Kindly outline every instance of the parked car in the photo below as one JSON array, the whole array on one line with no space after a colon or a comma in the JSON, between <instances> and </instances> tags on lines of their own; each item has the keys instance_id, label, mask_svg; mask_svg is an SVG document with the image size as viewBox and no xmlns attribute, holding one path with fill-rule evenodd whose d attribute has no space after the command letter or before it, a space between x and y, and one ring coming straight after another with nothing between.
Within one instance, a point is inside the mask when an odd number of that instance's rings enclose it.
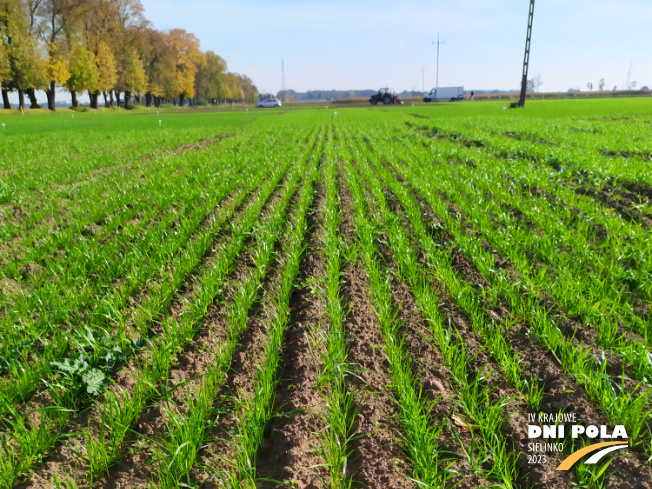
<instances>
[{"instance_id":1,"label":"parked car","mask_svg":"<svg viewBox=\"0 0 652 489\"><path fill-rule=\"evenodd\" d=\"M275 99L267 99L265 100L259 101L256 105L257 108L268 108L281 107L281 103L279 100Z\"/></svg>"}]
</instances>

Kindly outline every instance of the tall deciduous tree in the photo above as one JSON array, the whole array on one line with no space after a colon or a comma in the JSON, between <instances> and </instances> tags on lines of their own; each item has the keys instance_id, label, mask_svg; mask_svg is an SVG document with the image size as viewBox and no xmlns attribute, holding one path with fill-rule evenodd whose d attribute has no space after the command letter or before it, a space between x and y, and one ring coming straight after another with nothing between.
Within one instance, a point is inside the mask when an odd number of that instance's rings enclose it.
<instances>
[{"instance_id":1,"label":"tall deciduous tree","mask_svg":"<svg viewBox=\"0 0 652 489\"><path fill-rule=\"evenodd\" d=\"M97 55L96 56L96 62L98 70L98 89L103 93L104 97L105 105L108 105L107 97L107 93L111 92L115 86L118 78L117 75L115 59L112 51L106 43L100 42ZM93 95L95 98L94 108L97 108L97 98L98 94L97 90Z\"/></svg>"},{"instance_id":2,"label":"tall deciduous tree","mask_svg":"<svg viewBox=\"0 0 652 489\"><path fill-rule=\"evenodd\" d=\"M78 107L77 93L86 90L90 92L96 92L99 87L99 81L98 70L96 65L95 56L83 46L80 45L75 48L72 55L70 65L70 76L65 84L71 93L73 107Z\"/></svg>"},{"instance_id":3,"label":"tall deciduous tree","mask_svg":"<svg viewBox=\"0 0 652 489\"><path fill-rule=\"evenodd\" d=\"M119 101L121 92L125 92L127 106L131 101L131 93L138 95L145 90L147 106L153 101L158 105L162 98L178 100L182 105L186 98L194 99L196 94L214 103L220 100L254 100L256 89L248 77L227 72L226 62L212 51L204 55L200 49L198 38L183 29L173 29L165 33L149 28L140 0L0 0L0 80L5 106L9 107L8 91L17 90L21 108L24 104L24 94L28 95L34 107L38 107L35 90L44 89L48 97L48 107L54 111L56 90L62 86L70 89L75 107L79 91L88 89L92 107L97 108L100 91L104 93L106 105L108 91L112 106L114 93Z\"/></svg>"},{"instance_id":4,"label":"tall deciduous tree","mask_svg":"<svg viewBox=\"0 0 652 489\"><path fill-rule=\"evenodd\" d=\"M176 63L174 50L167 40L167 35L159 31L152 29L148 29L145 36L144 51L144 63L146 75L148 79L148 90L146 94L146 105L150 106L152 102L158 107L162 98L172 98L176 96L174 86Z\"/></svg>"},{"instance_id":5,"label":"tall deciduous tree","mask_svg":"<svg viewBox=\"0 0 652 489\"><path fill-rule=\"evenodd\" d=\"M0 5L0 26L2 50L3 76L1 81L5 108L9 108L7 93L10 90L17 90L19 94L19 107L24 109L24 95L26 90L41 85L43 81L43 66L37 53L35 41L31 35L25 8L21 0L1 0Z\"/></svg>"},{"instance_id":6,"label":"tall deciduous tree","mask_svg":"<svg viewBox=\"0 0 652 489\"><path fill-rule=\"evenodd\" d=\"M40 20L38 29L41 37L45 43L48 55L48 59L46 71L49 85L46 91L48 98L48 109L55 111L56 85L64 85L70 76L68 65L71 48L87 5L85 0L43 0L38 7L37 14Z\"/></svg>"},{"instance_id":7,"label":"tall deciduous tree","mask_svg":"<svg viewBox=\"0 0 652 489\"><path fill-rule=\"evenodd\" d=\"M125 66L122 79L122 86L125 93L125 108L131 108L131 95L134 93L139 93L147 91L147 79L144 68L143 63L135 49L132 49L126 52Z\"/></svg>"},{"instance_id":8,"label":"tall deciduous tree","mask_svg":"<svg viewBox=\"0 0 652 489\"><path fill-rule=\"evenodd\" d=\"M115 0L87 0L89 9L86 15L83 29L86 48L94 55L98 73L99 84L97 90L89 91L89 95L91 108L98 108L99 91L103 91L106 106L107 104L107 92L112 91L117 81L117 70L115 56L110 46L114 39L114 33L118 26L119 6Z\"/></svg>"},{"instance_id":9,"label":"tall deciduous tree","mask_svg":"<svg viewBox=\"0 0 652 489\"><path fill-rule=\"evenodd\" d=\"M145 42L147 29L147 22L143 15L143 8L139 0L112 0L115 7L115 18L113 24L111 43L114 53L118 78L115 87L115 92L118 105L120 104L120 92L125 92L125 105L130 105L130 97L133 92L134 58L133 53L142 53Z\"/></svg>"},{"instance_id":10,"label":"tall deciduous tree","mask_svg":"<svg viewBox=\"0 0 652 489\"><path fill-rule=\"evenodd\" d=\"M198 70L195 83L197 95L206 99L214 104L220 97L220 88L223 83L223 79L227 69L226 61L212 51L205 52L206 64Z\"/></svg>"},{"instance_id":11,"label":"tall deciduous tree","mask_svg":"<svg viewBox=\"0 0 652 489\"><path fill-rule=\"evenodd\" d=\"M203 66L206 62L205 56L201 51L199 45L199 40L192 34L182 29L172 29L168 35L168 41L175 56L175 66L176 70L175 75L176 95L179 95L180 101L180 105L183 105L184 99L194 97L194 88L195 76L199 68Z\"/></svg>"}]
</instances>

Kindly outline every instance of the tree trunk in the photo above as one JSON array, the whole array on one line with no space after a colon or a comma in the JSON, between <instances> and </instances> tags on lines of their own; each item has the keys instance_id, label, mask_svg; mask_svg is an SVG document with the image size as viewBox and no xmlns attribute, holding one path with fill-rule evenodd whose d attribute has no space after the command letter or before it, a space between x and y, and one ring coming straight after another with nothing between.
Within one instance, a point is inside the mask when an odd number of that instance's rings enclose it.
<instances>
[{"instance_id":1,"label":"tree trunk","mask_svg":"<svg viewBox=\"0 0 652 489\"><path fill-rule=\"evenodd\" d=\"M109 90L109 106L112 107L114 106L114 95L113 91Z\"/></svg>"},{"instance_id":2,"label":"tree trunk","mask_svg":"<svg viewBox=\"0 0 652 489\"><path fill-rule=\"evenodd\" d=\"M24 98L25 93L24 90L20 89L18 89L19 107L19 109L25 110L25 96Z\"/></svg>"},{"instance_id":3,"label":"tree trunk","mask_svg":"<svg viewBox=\"0 0 652 489\"><path fill-rule=\"evenodd\" d=\"M135 99L135 103L139 105L142 105L141 100L141 96L140 94L136 94L134 98Z\"/></svg>"},{"instance_id":4,"label":"tree trunk","mask_svg":"<svg viewBox=\"0 0 652 489\"><path fill-rule=\"evenodd\" d=\"M2 89L2 95L4 107L4 109L11 109L11 106L9 100L8 94L8 90L4 89Z\"/></svg>"},{"instance_id":5,"label":"tree trunk","mask_svg":"<svg viewBox=\"0 0 652 489\"><path fill-rule=\"evenodd\" d=\"M50 82L50 87L46 92L48 100L48 109L52 111L56 111L55 104L55 95L56 83L53 81Z\"/></svg>"},{"instance_id":6,"label":"tree trunk","mask_svg":"<svg viewBox=\"0 0 652 489\"><path fill-rule=\"evenodd\" d=\"M185 99L184 95L180 95L179 98L179 106L182 107L184 106Z\"/></svg>"},{"instance_id":7,"label":"tree trunk","mask_svg":"<svg viewBox=\"0 0 652 489\"><path fill-rule=\"evenodd\" d=\"M30 101L31 109L37 109L41 108L37 101L35 94L35 90L32 88L26 90L26 92Z\"/></svg>"},{"instance_id":8,"label":"tree trunk","mask_svg":"<svg viewBox=\"0 0 652 489\"><path fill-rule=\"evenodd\" d=\"M131 101L131 92L127 91L125 91L124 96L124 101L125 109L130 109L132 108Z\"/></svg>"},{"instance_id":9,"label":"tree trunk","mask_svg":"<svg viewBox=\"0 0 652 489\"><path fill-rule=\"evenodd\" d=\"M146 107L151 107L152 101L152 96L150 92L147 92L145 95L145 103Z\"/></svg>"},{"instance_id":10,"label":"tree trunk","mask_svg":"<svg viewBox=\"0 0 652 489\"><path fill-rule=\"evenodd\" d=\"M98 109L98 104L99 92L97 91L91 93L89 90L90 106L93 109Z\"/></svg>"},{"instance_id":11,"label":"tree trunk","mask_svg":"<svg viewBox=\"0 0 652 489\"><path fill-rule=\"evenodd\" d=\"M172 99L173 105L175 106L177 105L177 101L176 97Z\"/></svg>"},{"instance_id":12,"label":"tree trunk","mask_svg":"<svg viewBox=\"0 0 652 489\"><path fill-rule=\"evenodd\" d=\"M116 100L116 104L119 109L120 105L120 92L118 91L113 92L115 93Z\"/></svg>"},{"instance_id":13,"label":"tree trunk","mask_svg":"<svg viewBox=\"0 0 652 489\"><path fill-rule=\"evenodd\" d=\"M108 92L104 91L101 93L103 94L104 102L104 106L106 107L110 106L108 104L107 93Z\"/></svg>"},{"instance_id":14,"label":"tree trunk","mask_svg":"<svg viewBox=\"0 0 652 489\"><path fill-rule=\"evenodd\" d=\"M77 109L78 105L77 95L76 91L72 90L70 92L72 100L72 107Z\"/></svg>"}]
</instances>

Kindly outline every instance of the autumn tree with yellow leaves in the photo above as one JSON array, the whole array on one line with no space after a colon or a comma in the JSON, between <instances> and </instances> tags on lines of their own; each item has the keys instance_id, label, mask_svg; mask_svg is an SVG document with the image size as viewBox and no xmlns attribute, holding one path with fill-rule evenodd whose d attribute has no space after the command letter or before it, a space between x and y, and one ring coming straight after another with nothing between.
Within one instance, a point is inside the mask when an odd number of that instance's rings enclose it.
<instances>
[{"instance_id":1,"label":"autumn tree with yellow leaves","mask_svg":"<svg viewBox=\"0 0 652 489\"><path fill-rule=\"evenodd\" d=\"M227 100L255 100L257 90L248 77L227 72L226 62L214 52L203 53L196 35L180 28L164 32L152 29L144 16L140 0L0 0L0 84L5 108L10 108L9 92L18 92L19 106L24 109L26 94L33 107L38 107L35 92L41 89L46 92L49 109L55 110L57 91L65 89L70 92L73 106L78 106L80 92L88 92L91 108L97 108L100 94L104 95L104 105L111 106L120 102L123 93L125 106L130 109L134 101L150 106L172 101L176 104L197 103L198 99L214 104Z\"/></svg>"}]
</instances>

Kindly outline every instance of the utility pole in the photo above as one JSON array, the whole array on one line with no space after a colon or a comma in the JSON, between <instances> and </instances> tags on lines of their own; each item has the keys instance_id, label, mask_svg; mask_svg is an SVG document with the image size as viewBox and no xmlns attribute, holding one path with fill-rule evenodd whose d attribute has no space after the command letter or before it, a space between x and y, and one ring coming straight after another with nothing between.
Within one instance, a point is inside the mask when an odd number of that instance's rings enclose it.
<instances>
[{"instance_id":1,"label":"utility pole","mask_svg":"<svg viewBox=\"0 0 652 489\"><path fill-rule=\"evenodd\" d=\"M282 88L281 90L283 94L283 102L286 102L287 98L286 89L285 77L284 64L284 60L282 57Z\"/></svg>"},{"instance_id":2,"label":"utility pole","mask_svg":"<svg viewBox=\"0 0 652 489\"><path fill-rule=\"evenodd\" d=\"M440 44L445 44L445 42L444 41L440 41L439 32L438 34L438 38L437 43L433 42L433 46L435 43L437 46L437 54L436 75L436 83L435 98L437 93L438 85L438 78L439 62L439 58Z\"/></svg>"},{"instance_id":3,"label":"utility pole","mask_svg":"<svg viewBox=\"0 0 652 489\"><path fill-rule=\"evenodd\" d=\"M518 105L520 107L524 107L526 94L530 52L533 18L535 0L530 0L527 34L526 39L524 59L522 80L520 97Z\"/></svg>"}]
</instances>

